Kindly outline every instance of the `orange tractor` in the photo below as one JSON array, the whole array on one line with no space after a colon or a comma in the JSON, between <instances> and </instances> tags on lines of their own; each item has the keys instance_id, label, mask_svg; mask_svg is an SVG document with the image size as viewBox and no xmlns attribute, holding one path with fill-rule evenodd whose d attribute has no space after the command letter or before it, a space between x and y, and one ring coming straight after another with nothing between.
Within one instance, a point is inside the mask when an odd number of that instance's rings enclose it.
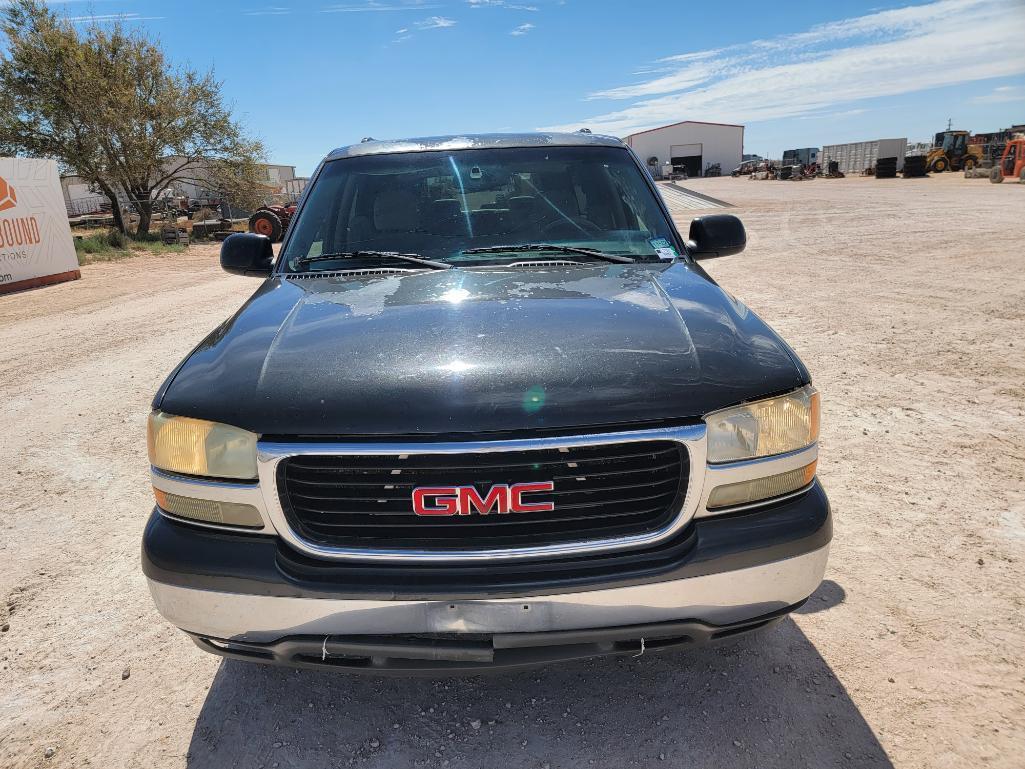
<instances>
[{"instance_id":1,"label":"orange tractor","mask_svg":"<svg viewBox=\"0 0 1025 769\"><path fill-rule=\"evenodd\" d=\"M250 232L267 236L273 242L280 241L287 230L297 206L293 203L286 206L276 205L262 206L251 215L248 223Z\"/></svg>"},{"instance_id":2,"label":"orange tractor","mask_svg":"<svg viewBox=\"0 0 1025 769\"><path fill-rule=\"evenodd\" d=\"M1005 178L1016 179L1021 183L1025 183L1025 135L1018 134L1005 145L1001 158L991 170L989 179L993 183L1001 183Z\"/></svg>"}]
</instances>

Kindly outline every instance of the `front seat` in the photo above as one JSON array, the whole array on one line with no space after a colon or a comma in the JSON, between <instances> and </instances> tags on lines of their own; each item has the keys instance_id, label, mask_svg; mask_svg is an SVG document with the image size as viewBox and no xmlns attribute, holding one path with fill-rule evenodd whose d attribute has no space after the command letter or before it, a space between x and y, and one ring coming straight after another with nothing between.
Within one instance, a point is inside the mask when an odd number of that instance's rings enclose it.
<instances>
[{"instance_id":1,"label":"front seat","mask_svg":"<svg viewBox=\"0 0 1025 769\"><path fill-rule=\"evenodd\" d=\"M465 220L459 200L452 198L434 199L425 214L424 229L428 232L433 234L447 236L462 234L466 232Z\"/></svg>"},{"instance_id":2,"label":"front seat","mask_svg":"<svg viewBox=\"0 0 1025 769\"><path fill-rule=\"evenodd\" d=\"M388 189L380 192L374 199L372 220L373 228L378 234L376 239L388 250L414 250L419 239L418 232L420 219L419 198L415 192L405 189Z\"/></svg>"}]
</instances>

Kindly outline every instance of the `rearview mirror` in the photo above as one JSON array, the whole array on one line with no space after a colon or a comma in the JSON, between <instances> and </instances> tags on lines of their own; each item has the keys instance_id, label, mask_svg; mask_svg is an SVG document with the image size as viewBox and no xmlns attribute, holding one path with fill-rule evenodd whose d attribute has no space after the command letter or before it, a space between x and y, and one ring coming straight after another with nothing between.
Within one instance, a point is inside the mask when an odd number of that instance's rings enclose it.
<instances>
[{"instance_id":1,"label":"rearview mirror","mask_svg":"<svg viewBox=\"0 0 1025 769\"><path fill-rule=\"evenodd\" d=\"M271 274L274 256L271 241L267 236L252 233L236 233L228 237L223 241L220 252L220 264L226 272L243 276L266 277Z\"/></svg>"},{"instance_id":2,"label":"rearview mirror","mask_svg":"<svg viewBox=\"0 0 1025 769\"><path fill-rule=\"evenodd\" d=\"M695 259L705 259L731 255L742 252L746 245L746 231L740 219L735 216L726 214L718 214L699 217L692 220L686 245L688 253Z\"/></svg>"}]
</instances>

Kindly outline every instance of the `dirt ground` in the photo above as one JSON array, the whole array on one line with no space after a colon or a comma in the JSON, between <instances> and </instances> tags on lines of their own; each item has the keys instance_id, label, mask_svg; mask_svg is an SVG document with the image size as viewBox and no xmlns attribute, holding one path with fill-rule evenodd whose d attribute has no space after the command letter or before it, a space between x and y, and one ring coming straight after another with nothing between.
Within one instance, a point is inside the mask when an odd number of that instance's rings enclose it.
<instances>
[{"instance_id":1,"label":"dirt ground","mask_svg":"<svg viewBox=\"0 0 1025 769\"><path fill-rule=\"evenodd\" d=\"M1022 767L1025 744L1025 187L946 175L925 179L758 182L740 179L691 180L688 187L733 203L749 229L748 252L705 264L710 274L775 326L806 361L825 400L819 473L835 507L835 538L825 583L801 612L761 636L688 653L599 660L524 674L438 681L379 679L251 666L205 655L155 613L139 567L139 539L151 505L144 432L151 397L166 374L201 337L235 309L258 284L219 272L213 248L86 267L79 282L0 298L0 700L0 767L467 767L1009 767Z\"/></svg>"}]
</instances>

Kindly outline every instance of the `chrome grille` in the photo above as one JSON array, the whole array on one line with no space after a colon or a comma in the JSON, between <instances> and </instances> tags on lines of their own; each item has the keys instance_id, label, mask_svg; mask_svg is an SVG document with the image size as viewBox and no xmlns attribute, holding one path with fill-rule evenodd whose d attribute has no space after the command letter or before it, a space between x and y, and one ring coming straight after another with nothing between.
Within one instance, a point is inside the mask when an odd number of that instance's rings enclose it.
<instances>
[{"instance_id":1,"label":"chrome grille","mask_svg":"<svg viewBox=\"0 0 1025 769\"><path fill-rule=\"evenodd\" d=\"M670 439L495 452L429 453L354 456L307 453L284 458L279 464L277 482L281 504L290 527L304 540L323 547L444 549L513 548L649 534L668 526L680 513L690 471L686 446ZM411 491L420 486L473 486L483 496L493 485L553 481L554 492L537 494L537 499L554 501L552 512L418 517L412 510Z\"/></svg>"}]
</instances>

